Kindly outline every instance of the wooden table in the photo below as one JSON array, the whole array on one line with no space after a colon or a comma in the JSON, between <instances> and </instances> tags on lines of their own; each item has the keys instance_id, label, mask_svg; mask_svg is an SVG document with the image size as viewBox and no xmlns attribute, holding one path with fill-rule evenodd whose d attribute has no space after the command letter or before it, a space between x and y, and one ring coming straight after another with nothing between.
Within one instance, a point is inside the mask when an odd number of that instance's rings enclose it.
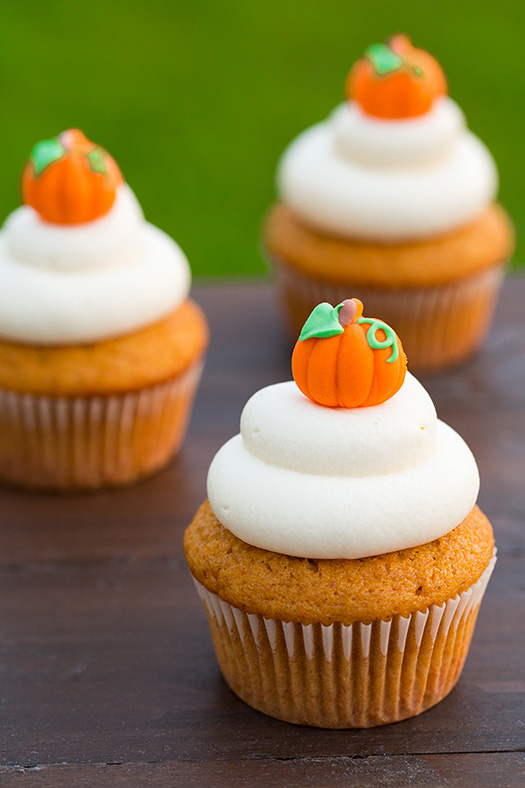
<instances>
[{"instance_id":1,"label":"wooden table","mask_svg":"<svg viewBox=\"0 0 525 788\"><path fill-rule=\"evenodd\" d=\"M525 594L525 278L507 282L488 348L462 369L424 380L442 417L461 432L477 456L482 478L481 505L494 523L500 557L485 599L468 661L456 690L437 707L412 720L366 731L326 731L293 726L265 717L246 706L229 691L218 672L204 615L183 558L182 533L204 496L207 467L218 446L238 430L240 412L247 398L260 387L289 377L289 354L273 294L267 284L195 288L195 296L209 315L213 339L188 438L179 458L161 474L130 489L71 497L48 496L0 491L0 785L56 788L86 786L181 786L185 788L318 786L472 788L525 785L525 629L523 621Z\"/></svg>"}]
</instances>

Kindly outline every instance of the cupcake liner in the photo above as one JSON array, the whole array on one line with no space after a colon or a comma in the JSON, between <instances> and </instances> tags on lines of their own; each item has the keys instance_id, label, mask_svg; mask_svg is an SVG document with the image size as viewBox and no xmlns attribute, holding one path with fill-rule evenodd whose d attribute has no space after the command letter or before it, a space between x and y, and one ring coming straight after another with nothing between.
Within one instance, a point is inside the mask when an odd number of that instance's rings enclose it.
<instances>
[{"instance_id":1,"label":"cupcake liner","mask_svg":"<svg viewBox=\"0 0 525 788\"><path fill-rule=\"evenodd\" d=\"M230 688L249 705L269 715L288 722L328 728L347 728L370 727L397 721L416 715L440 701L455 685L465 661L481 601L496 561L495 553L480 578L469 589L439 605L406 616L396 615L389 619L349 625L316 623L307 625L264 618L256 614L248 614L230 605L195 580L195 584L205 607L219 665Z\"/></svg>"},{"instance_id":2,"label":"cupcake liner","mask_svg":"<svg viewBox=\"0 0 525 788\"><path fill-rule=\"evenodd\" d=\"M391 325L400 337L412 370L432 371L461 362L475 352L483 342L492 322L494 310L505 272L505 263L447 284L416 288L377 289L349 283L336 283L306 276L278 257L270 259L276 272L277 284L289 322L294 343L311 310L320 302L327 301L334 305L349 297L356 297L363 301L367 316L380 315L382 320Z\"/></svg>"},{"instance_id":3,"label":"cupcake liner","mask_svg":"<svg viewBox=\"0 0 525 788\"><path fill-rule=\"evenodd\" d=\"M173 378L151 387L121 394L81 397L59 397L25 394L0 389L0 479L16 485L38 489L70 491L125 484L152 473L166 464L178 449L185 435L193 400L204 364L200 361Z\"/></svg>"}]
</instances>

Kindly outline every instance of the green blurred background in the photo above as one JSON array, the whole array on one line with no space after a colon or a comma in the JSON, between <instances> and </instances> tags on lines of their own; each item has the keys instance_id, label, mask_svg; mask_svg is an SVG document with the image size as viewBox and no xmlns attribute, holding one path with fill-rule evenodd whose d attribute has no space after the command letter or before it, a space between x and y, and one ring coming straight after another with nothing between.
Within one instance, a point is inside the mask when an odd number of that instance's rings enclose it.
<instances>
[{"instance_id":1,"label":"green blurred background","mask_svg":"<svg viewBox=\"0 0 525 788\"><path fill-rule=\"evenodd\" d=\"M93 0L86 4L62 0L0 0L0 66L2 121L0 216L4 216L18 204L18 175L33 143L76 125L113 154L141 202L147 217L174 236L186 252L197 277L262 274L265 269L257 244L261 217L274 196L274 166L285 145L301 130L324 117L341 100L344 81L350 66L369 44L401 29L439 58L447 74L451 93L465 111L470 127L488 144L498 163L501 181L500 198L512 213L521 240L516 257L525 261L525 153L523 142L525 75L523 55L525 5L515 0L440 0L429 0L371 3L333 0Z\"/></svg>"}]
</instances>

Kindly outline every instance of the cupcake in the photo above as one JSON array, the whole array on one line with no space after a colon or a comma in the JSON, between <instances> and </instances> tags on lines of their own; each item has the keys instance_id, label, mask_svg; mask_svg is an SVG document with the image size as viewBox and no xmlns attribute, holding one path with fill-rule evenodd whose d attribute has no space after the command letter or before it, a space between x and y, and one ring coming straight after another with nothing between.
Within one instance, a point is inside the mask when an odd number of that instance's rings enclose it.
<instances>
[{"instance_id":1,"label":"cupcake","mask_svg":"<svg viewBox=\"0 0 525 788\"><path fill-rule=\"evenodd\" d=\"M407 371L404 350L392 329L381 320L362 317L362 302L352 298L335 307L320 303L306 323L294 352L292 365L295 381L272 385L257 392L246 404L241 419L241 432L222 447L213 460L208 474L208 495L185 534L185 554L206 611L219 666L229 686L242 700L263 713L293 723L330 728L372 727L417 715L442 699L455 685L466 657L481 600L496 559L491 524L476 505L479 477L475 460L461 437L438 418L426 389Z\"/></svg>"},{"instance_id":2,"label":"cupcake","mask_svg":"<svg viewBox=\"0 0 525 788\"><path fill-rule=\"evenodd\" d=\"M68 130L56 138L36 143L22 174L23 204L7 218L0 236L0 481L33 488L64 491L125 484L157 471L171 459L183 439L208 340L207 324L199 307L189 299L190 273L185 254L169 236L145 220L136 198L109 154L77 130Z\"/></svg>"},{"instance_id":3,"label":"cupcake","mask_svg":"<svg viewBox=\"0 0 525 788\"><path fill-rule=\"evenodd\" d=\"M335 110L327 120L308 129L290 144L279 163L277 180L279 200L270 211L265 224L263 241L295 340L308 314L319 301L340 302L349 290L361 298L373 314L381 314L402 338L412 369L437 370L463 361L480 347L490 325L505 266L514 248L511 222L502 207L494 202L498 181L496 167L489 151L466 127L461 109L447 94L447 84L439 63L427 52L413 47L406 35L395 35L383 45L372 45L351 70L346 85L346 102Z\"/></svg>"}]
</instances>

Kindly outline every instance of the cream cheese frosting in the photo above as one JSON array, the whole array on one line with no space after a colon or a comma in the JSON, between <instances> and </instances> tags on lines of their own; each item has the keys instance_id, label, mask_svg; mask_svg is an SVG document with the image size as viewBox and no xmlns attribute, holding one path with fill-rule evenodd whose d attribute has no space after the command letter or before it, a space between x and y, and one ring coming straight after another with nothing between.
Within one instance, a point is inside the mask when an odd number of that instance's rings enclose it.
<instances>
[{"instance_id":1,"label":"cream cheese frosting","mask_svg":"<svg viewBox=\"0 0 525 788\"><path fill-rule=\"evenodd\" d=\"M348 102L338 108L327 120L308 129L293 141L283 155L278 168L278 190L282 199L306 222L318 230L339 236L383 242L409 241L450 231L472 220L488 206L497 193L498 179L494 160L485 145L467 129L460 109L449 97L441 97L435 100L430 111L415 118L389 120L366 115L356 102Z\"/></svg>"},{"instance_id":2,"label":"cream cheese frosting","mask_svg":"<svg viewBox=\"0 0 525 788\"><path fill-rule=\"evenodd\" d=\"M190 269L184 253L168 235L146 221L136 198L130 187L124 184L118 187L115 202L106 214L95 220L73 225L58 225L43 220L30 205L22 205L8 217L0 234L0 336L9 340L34 344L70 344L95 342L132 332L163 318L187 297L190 285Z\"/></svg>"},{"instance_id":3,"label":"cream cheese frosting","mask_svg":"<svg viewBox=\"0 0 525 788\"><path fill-rule=\"evenodd\" d=\"M431 398L417 380L408 372L402 387L389 401L370 407L348 409L320 407L306 398L293 382L277 384L258 391L246 404L241 419L241 432L222 447L213 460L208 475L208 497L217 519L240 539L254 546L299 557L354 559L402 549L430 542L455 528L474 507L479 489L479 477L475 460L461 436L437 418Z\"/></svg>"}]
</instances>

